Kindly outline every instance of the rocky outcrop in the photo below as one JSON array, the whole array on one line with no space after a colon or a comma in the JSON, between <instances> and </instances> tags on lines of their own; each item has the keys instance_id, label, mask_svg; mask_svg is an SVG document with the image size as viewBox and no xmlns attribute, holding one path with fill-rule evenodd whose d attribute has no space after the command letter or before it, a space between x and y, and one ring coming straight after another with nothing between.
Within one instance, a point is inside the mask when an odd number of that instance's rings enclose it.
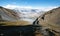
<instances>
[{"instance_id":1,"label":"rocky outcrop","mask_svg":"<svg viewBox=\"0 0 60 36\"><path fill-rule=\"evenodd\" d=\"M20 18L17 12L14 11L10 9L4 8L0 6L0 22L2 20L11 21L15 21L19 19Z\"/></svg>"},{"instance_id":2,"label":"rocky outcrop","mask_svg":"<svg viewBox=\"0 0 60 36\"><path fill-rule=\"evenodd\" d=\"M48 33L47 36L60 36L60 7L53 9L43 14L37 18L38 19L34 21L36 22L33 23L38 25L38 23L41 27L42 26L41 28L44 30L39 29L43 32L43 34ZM38 21L38 22L37 23L37 21ZM48 30L47 31L47 29L48 29ZM45 32L46 33L44 33L44 32Z\"/></svg>"}]
</instances>

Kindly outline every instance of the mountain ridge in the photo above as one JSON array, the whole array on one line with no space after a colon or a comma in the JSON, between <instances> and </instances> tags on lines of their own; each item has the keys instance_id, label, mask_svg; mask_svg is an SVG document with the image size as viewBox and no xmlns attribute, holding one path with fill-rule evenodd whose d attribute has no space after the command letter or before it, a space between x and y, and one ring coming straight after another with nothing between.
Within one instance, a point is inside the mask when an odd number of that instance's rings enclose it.
<instances>
[{"instance_id":1,"label":"mountain ridge","mask_svg":"<svg viewBox=\"0 0 60 36\"><path fill-rule=\"evenodd\" d=\"M39 25L43 27L40 27L41 29L40 29L40 32L42 32L44 35L50 36L50 35L53 36L54 35L54 36L60 36L60 7L57 8L55 8L45 13L40 16L33 22L34 23L34 25ZM49 33L52 33L52 34ZM45 34L45 33L47 33ZM54 34L52 35L52 34ZM45 31L45 32L44 31Z\"/></svg>"},{"instance_id":2,"label":"mountain ridge","mask_svg":"<svg viewBox=\"0 0 60 36\"><path fill-rule=\"evenodd\" d=\"M0 15L3 20L7 19L6 20L9 19L10 16L11 18L18 19L20 17L18 16L17 12L15 12L16 11L10 10L10 9L7 9L0 6ZM6 19L6 18L8 18Z\"/></svg>"}]
</instances>

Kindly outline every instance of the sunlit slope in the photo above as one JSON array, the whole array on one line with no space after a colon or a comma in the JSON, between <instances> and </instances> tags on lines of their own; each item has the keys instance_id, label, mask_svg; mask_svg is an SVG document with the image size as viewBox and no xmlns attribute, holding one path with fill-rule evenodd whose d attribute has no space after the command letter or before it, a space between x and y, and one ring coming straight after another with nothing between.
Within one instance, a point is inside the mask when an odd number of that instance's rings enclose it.
<instances>
[{"instance_id":1,"label":"sunlit slope","mask_svg":"<svg viewBox=\"0 0 60 36\"><path fill-rule=\"evenodd\" d=\"M12 11L14 10L4 8L0 6L0 20L12 21L15 21L19 19L20 18L18 14L18 12Z\"/></svg>"},{"instance_id":2,"label":"sunlit slope","mask_svg":"<svg viewBox=\"0 0 60 36\"><path fill-rule=\"evenodd\" d=\"M43 35L47 35L47 36L50 36L51 35L51 36L60 36L60 7L57 8L55 8L41 15L33 22L35 25L39 25L42 26L41 28L43 29L40 29L40 32L43 32L44 34ZM45 31L45 32L44 31ZM46 33L46 34L45 34ZM50 34L51 33L51 34Z\"/></svg>"}]
</instances>

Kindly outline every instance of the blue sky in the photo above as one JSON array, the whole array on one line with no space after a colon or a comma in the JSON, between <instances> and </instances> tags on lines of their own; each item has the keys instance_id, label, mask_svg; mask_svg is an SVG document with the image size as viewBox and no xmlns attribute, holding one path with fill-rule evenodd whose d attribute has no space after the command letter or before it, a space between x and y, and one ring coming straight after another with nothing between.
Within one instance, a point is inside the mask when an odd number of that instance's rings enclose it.
<instances>
[{"instance_id":1,"label":"blue sky","mask_svg":"<svg viewBox=\"0 0 60 36\"><path fill-rule=\"evenodd\" d=\"M20 6L30 6L34 8L45 7L55 7L60 6L60 0L0 0L0 6L5 6L6 8L7 5L11 5L9 6L13 5L17 6L15 5Z\"/></svg>"},{"instance_id":2,"label":"blue sky","mask_svg":"<svg viewBox=\"0 0 60 36\"><path fill-rule=\"evenodd\" d=\"M60 0L0 0L0 5L3 5L12 4L18 5L27 6L25 5L30 6L28 5L33 6L60 6Z\"/></svg>"}]
</instances>

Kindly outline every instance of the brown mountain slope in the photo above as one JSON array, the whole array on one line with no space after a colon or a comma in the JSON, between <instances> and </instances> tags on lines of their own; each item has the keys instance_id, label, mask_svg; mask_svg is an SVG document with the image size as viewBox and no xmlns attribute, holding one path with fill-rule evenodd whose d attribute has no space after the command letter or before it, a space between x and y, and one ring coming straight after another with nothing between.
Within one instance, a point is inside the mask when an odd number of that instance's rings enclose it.
<instances>
[{"instance_id":1,"label":"brown mountain slope","mask_svg":"<svg viewBox=\"0 0 60 36\"><path fill-rule=\"evenodd\" d=\"M55 36L60 36L60 7L53 9L45 13L38 17L36 21L35 20L35 24L40 24L38 25L42 26L43 29L49 29L49 31L55 34L57 35ZM46 33L47 33L47 32L46 31Z\"/></svg>"},{"instance_id":2,"label":"brown mountain slope","mask_svg":"<svg viewBox=\"0 0 60 36\"><path fill-rule=\"evenodd\" d=\"M12 10L4 8L0 6L0 15L3 21L4 20L10 21L13 20L11 21L15 20L18 20L19 18L18 13L17 13Z\"/></svg>"},{"instance_id":3,"label":"brown mountain slope","mask_svg":"<svg viewBox=\"0 0 60 36\"><path fill-rule=\"evenodd\" d=\"M50 25L52 27L58 28L60 28L60 7L52 10L51 10L44 14L40 17L39 16L39 20L38 18L40 24L43 26L49 27L50 29ZM54 28L52 28L52 29L53 29ZM59 29L59 30L60 30L60 29Z\"/></svg>"}]
</instances>

